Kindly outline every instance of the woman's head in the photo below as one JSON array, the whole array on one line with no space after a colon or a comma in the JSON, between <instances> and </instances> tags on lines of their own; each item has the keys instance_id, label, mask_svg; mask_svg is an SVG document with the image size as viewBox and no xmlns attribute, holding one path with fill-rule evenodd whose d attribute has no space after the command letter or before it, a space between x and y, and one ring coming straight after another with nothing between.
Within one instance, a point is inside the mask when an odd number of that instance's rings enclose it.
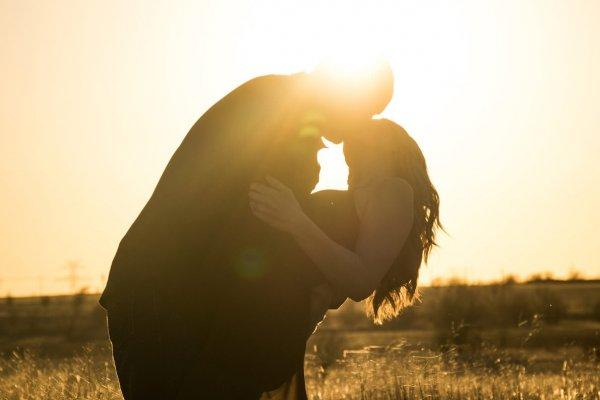
<instances>
[{"instance_id":1,"label":"woman's head","mask_svg":"<svg viewBox=\"0 0 600 400\"><path fill-rule=\"evenodd\" d=\"M345 154L350 170L350 185L355 186L361 182L368 182L373 174L375 178L386 176L399 177L409 183L413 190L414 217L412 228L399 256L368 300L368 314L379 323L397 316L402 310L411 304L416 295L417 282L419 270L422 261L427 261L430 252L435 244L436 233L441 226L439 218L439 196L429 177L424 156L414 139L400 126L391 121L383 119L373 121L369 134L350 138L346 141Z\"/></svg>"}]
</instances>

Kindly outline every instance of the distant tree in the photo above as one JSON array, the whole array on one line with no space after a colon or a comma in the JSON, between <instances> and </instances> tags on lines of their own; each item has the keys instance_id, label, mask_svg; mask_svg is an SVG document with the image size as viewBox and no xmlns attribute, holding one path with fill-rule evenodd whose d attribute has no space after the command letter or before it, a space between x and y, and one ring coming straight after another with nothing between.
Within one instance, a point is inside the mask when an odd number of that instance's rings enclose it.
<instances>
[{"instance_id":1,"label":"distant tree","mask_svg":"<svg viewBox=\"0 0 600 400\"><path fill-rule=\"evenodd\" d=\"M503 285L513 285L517 283L518 283L518 281L515 275L509 274L503 277L500 283Z\"/></svg>"},{"instance_id":2,"label":"distant tree","mask_svg":"<svg viewBox=\"0 0 600 400\"><path fill-rule=\"evenodd\" d=\"M440 277L436 277L431 280L430 285L432 287L439 287L444 286L444 279L443 279Z\"/></svg>"},{"instance_id":3,"label":"distant tree","mask_svg":"<svg viewBox=\"0 0 600 400\"><path fill-rule=\"evenodd\" d=\"M579 281L583 279L583 277L581 273L576 269L575 268L571 268L568 275L567 280L572 281Z\"/></svg>"},{"instance_id":4,"label":"distant tree","mask_svg":"<svg viewBox=\"0 0 600 400\"><path fill-rule=\"evenodd\" d=\"M534 283L543 282L545 278L544 277L541 273L535 273L531 275L524 281L527 283Z\"/></svg>"},{"instance_id":5,"label":"distant tree","mask_svg":"<svg viewBox=\"0 0 600 400\"><path fill-rule=\"evenodd\" d=\"M450 277L447 281L447 286L465 286L467 285L467 281L463 278L456 276L452 277Z\"/></svg>"},{"instance_id":6,"label":"distant tree","mask_svg":"<svg viewBox=\"0 0 600 400\"><path fill-rule=\"evenodd\" d=\"M543 280L548 281L550 281L555 280L553 272L549 271L545 271L543 274Z\"/></svg>"}]
</instances>

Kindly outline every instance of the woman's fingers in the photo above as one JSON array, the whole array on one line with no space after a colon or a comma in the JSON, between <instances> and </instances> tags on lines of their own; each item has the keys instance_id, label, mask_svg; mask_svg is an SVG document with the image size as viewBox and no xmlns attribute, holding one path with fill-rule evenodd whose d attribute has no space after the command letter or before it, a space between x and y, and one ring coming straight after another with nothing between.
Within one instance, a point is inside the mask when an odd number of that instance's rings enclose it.
<instances>
[{"instance_id":1,"label":"woman's fingers","mask_svg":"<svg viewBox=\"0 0 600 400\"><path fill-rule=\"evenodd\" d=\"M273 196L266 195L263 193L253 190L249 191L249 196L252 201L260 202L265 203L273 203L274 201L275 200L271 197Z\"/></svg>"},{"instance_id":2,"label":"woman's fingers","mask_svg":"<svg viewBox=\"0 0 600 400\"><path fill-rule=\"evenodd\" d=\"M251 191L255 191L268 196L277 196L279 193L279 191L273 188L263 184L259 183L253 183L249 186Z\"/></svg>"},{"instance_id":3,"label":"woman's fingers","mask_svg":"<svg viewBox=\"0 0 600 400\"><path fill-rule=\"evenodd\" d=\"M266 176L266 179L269 184L273 187L277 189L282 191L284 190L288 190L287 186L286 186L278 180L271 176Z\"/></svg>"},{"instance_id":4,"label":"woman's fingers","mask_svg":"<svg viewBox=\"0 0 600 400\"><path fill-rule=\"evenodd\" d=\"M289 231L289 221L294 219L295 213L299 207L292 192L283 183L268 175L266 179L269 185L262 184L257 182L250 185L249 196L251 211L256 217L277 229L285 231Z\"/></svg>"},{"instance_id":5,"label":"woman's fingers","mask_svg":"<svg viewBox=\"0 0 600 400\"><path fill-rule=\"evenodd\" d=\"M259 207L251 206L251 210L254 215L261 220L271 226L277 229L283 229L284 225L280 222L278 218L269 212L264 210Z\"/></svg>"},{"instance_id":6,"label":"woman's fingers","mask_svg":"<svg viewBox=\"0 0 600 400\"><path fill-rule=\"evenodd\" d=\"M273 216L277 216L276 210L275 210L268 204L261 202L255 201L251 201L250 204L251 209L259 211L263 213L267 213Z\"/></svg>"},{"instance_id":7,"label":"woman's fingers","mask_svg":"<svg viewBox=\"0 0 600 400\"><path fill-rule=\"evenodd\" d=\"M263 209L259 207L251 207L251 210L254 215L258 216L262 219L273 223L278 222L278 218L273 214L267 210Z\"/></svg>"},{"instance_id":8,"label":"woman's fingers","mask_svg":"<svg viewBox=\"0 0 600 400\"><path fill-rule=\"evenodd\" d=\"M279 181L271 176L265 177L270 186L260 183L251 183L249 193L250 208L255 216L269 225L280 230L290 232L294 224L301 220L303 213L292 191Z\"/></svg>"},{"instance_id":9,"label":"woman's fingers","mask_svg":"<svg viewBox=\"0 0 600 400\"><path fill-rule=\"evenodd\" d=\"M271 196L267 196L257 192L252 191L249 193L249 197L251 205L257 206L265 209L272 213L277 214L281 207L280 202L276 199Z\"/></svg>"}]
</instances>

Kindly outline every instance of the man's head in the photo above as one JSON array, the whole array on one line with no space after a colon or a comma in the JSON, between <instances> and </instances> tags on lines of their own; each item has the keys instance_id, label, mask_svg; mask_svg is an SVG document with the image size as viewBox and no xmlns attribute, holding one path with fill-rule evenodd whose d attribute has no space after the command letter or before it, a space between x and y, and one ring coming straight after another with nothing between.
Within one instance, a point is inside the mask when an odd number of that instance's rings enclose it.
<instances>
[{"instance_id":1,"label":"man's head","mask_svg":"<svg viewBox=\"0 0 600 400\"><path fill-rule=\"evenodd\" d=\"M324 120L324 124L330 128L334 127L340 129L355 126L362 121L370 120L373 116L382 113L392 98L393 92L393 75L390 65L382 60L371 60L362 64L360 68L347 70L341 66L325 62L317 66L308 76L306 87L310 101ZM339 142L334 133L332 139Z\"/></svg>"}]
</instances>

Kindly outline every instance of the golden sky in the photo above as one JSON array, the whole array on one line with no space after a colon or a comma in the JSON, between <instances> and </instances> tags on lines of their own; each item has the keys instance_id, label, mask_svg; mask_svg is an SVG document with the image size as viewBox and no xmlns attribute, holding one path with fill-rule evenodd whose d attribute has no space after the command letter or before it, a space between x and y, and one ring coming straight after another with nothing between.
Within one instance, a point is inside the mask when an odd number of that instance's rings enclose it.
<instances>
[{"instance_id":1,"label":"golden sky","mask_svg":"<svg viewBox=\"0 0 600 400\"><path fill-rule=\"evenodd\" d=\"M144 205L173 151L201 113L235 86L252 77L268 73L288 73L308 68L333 50L367 47L384 53L393 65L396 77L395 97L384 115L403 125L422 146L441 196L443 221L448 229L423 276L427 277L462 275L476 280L495 278L510 273L525 276L538 271L551 271L562 277L574 267L589 276L600 276L600 24L600 2L593 0L535 0L434 2L370 1L198 1L0 0L0 295L67 290L67 260L80 260L80 275L91 288L100 288L121 237Z\"/></svg>"}]
</instances>

